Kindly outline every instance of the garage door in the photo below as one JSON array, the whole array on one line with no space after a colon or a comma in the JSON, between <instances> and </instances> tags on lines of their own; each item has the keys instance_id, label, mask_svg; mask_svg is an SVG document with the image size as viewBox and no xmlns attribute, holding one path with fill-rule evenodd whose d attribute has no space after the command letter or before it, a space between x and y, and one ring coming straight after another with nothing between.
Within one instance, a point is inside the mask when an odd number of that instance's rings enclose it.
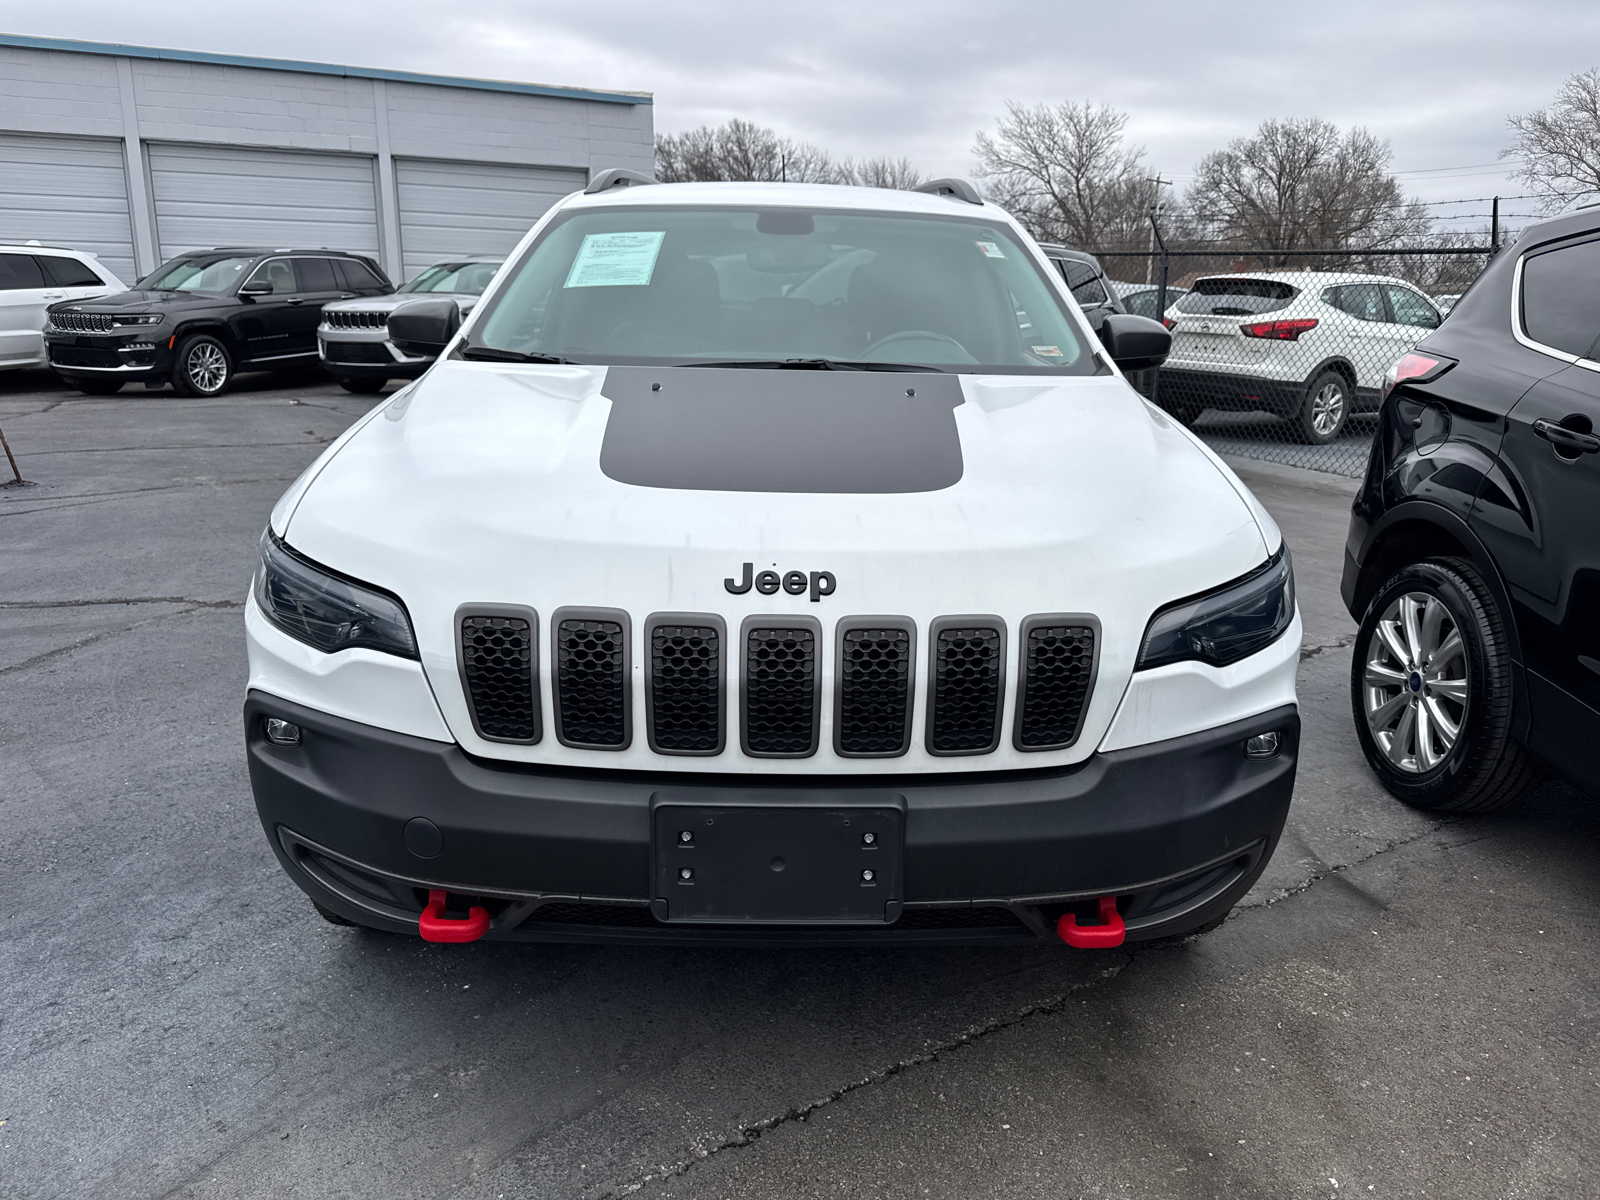
<instances>
[{"instance_id":1,"label":"garage door","mask_svg":"<svg viewBox=\"0 0 1600 1200\"><path fill-rule=\"evenodd\" d=\"M556 200L586 186L588 174L580 170L510 166L398 158L395 164L405 278L410 279L434 261L462 255L507 253Z\"/></svg>"},{"instance_id":2,"label":"garage door","mask_svg":"<svg viewBox=\"0 0 1600 1200\"><path fill-rule=\"evenodd\" d=\"M376 255L378 248L374 160L363 156L269 151L237 148L152 144L147 149L162 259L187 250L225 246L309 249L326 248Z\"/></svg>"},{"instance_id":3,"label":"garage door","mask_svg":"<svg viewBox=\"0 0 1600 1200\"><path fill-rule=\"evenodd\" d=\"M93 252L125 282L132 283L137 277L133 256L124 157L120 141L0 134L0 243L24 243L31 240Z\"/></svg>"}]
</instances>

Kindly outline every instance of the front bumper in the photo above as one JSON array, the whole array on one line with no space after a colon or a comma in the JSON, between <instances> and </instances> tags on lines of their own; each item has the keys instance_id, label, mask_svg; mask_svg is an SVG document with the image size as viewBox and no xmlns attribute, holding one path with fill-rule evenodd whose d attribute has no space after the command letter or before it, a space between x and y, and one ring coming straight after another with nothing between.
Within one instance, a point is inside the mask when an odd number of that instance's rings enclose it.
<instances>
[{"instance_id":1,"label":"front bumper","mask_svg":"<svg viewBox=\"0 0 1600 1200\"><path fill-rule=\"evenodd\" d=\"M159 326L109 334L86 334L48 331L44 335L47 362L57 372L68 377L78 376L106 378L110 377L131 381L165 379L172 368L172 352L168 327Z\"/></svg>"},{"instance_id":2,"label":"front bumper","mask_svg":"<svg viewBox=\"0 0 1600 1200\"><path fill-rule=\"evenodd\" d=\"M538 768L476 760L456 746L377 729L252 691L244 709L252 790L269 843L292 879L320 904L362 924L413 933L429 887L488 906L491 938L805 944L1024 941L1050 936L1057 916L1115 894L1132 941L1184 933L1228 911L1264 868L1286 819L1295 773L1300 719L1292 705L1201 733L1094 756L1070 769L958 776L731 778L707 774ZM899 804L904 814L905 844L898 920L870 927L664 924L652 914L652 810L687 798L698 804ZM303 730L299 746L272 745L264 735L268 716L291 721ZM1267 760L1245 756L1246 738L1279 730L1282 750ZM419 817L438 833L417 837Z\"/></svg>"},{"instance_id":3,"label":"front bumper","mask_svg":"<svg viewBox=\"0 0 1600 1200\"><path fill-rule=\"evenodd\" d=\"M386 331L375 329L348 329L323 326L318 331L318 353L324 367L334 374L355 378L418 378L433 362L432 357L416 357L402 354L387 337Z\"/></svg>"}]
</instances>

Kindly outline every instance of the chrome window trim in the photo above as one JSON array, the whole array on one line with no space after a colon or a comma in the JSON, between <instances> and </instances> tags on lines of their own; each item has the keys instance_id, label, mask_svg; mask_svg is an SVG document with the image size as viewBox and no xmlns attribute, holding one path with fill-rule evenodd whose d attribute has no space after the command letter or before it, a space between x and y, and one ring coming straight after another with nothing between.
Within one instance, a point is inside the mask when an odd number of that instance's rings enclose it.
<instances>
[{"instance_id":1,"label":"chrome window trim","mask_svg":"<svg viewBox=\"0 0 1600 1200\"><path fill-rule=\"evenodd\" d=\"M1521 306L1521 293L1524 268L1528 258L1546 247L1537 247L1519 256L1513 276L1511 300L1511 332L1518 343L1535 352L1568 364L1600 373L1600 362L1565 352L1532 339L1525 331Z\"/></svg>"}]
</instances>

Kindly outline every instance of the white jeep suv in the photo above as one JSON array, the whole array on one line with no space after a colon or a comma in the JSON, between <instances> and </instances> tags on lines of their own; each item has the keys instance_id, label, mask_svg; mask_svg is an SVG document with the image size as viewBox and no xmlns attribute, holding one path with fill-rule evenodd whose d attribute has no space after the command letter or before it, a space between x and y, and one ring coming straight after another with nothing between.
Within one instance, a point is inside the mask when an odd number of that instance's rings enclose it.
<instances>
[{"instance_id":1,"label":"white jeep suv","mask_svg":"<svg viewBox=\"0 0 1600 1200\"><path fill-rule=\"evenodd\" d=\"M1050 262L1016 221L957 180L926 193L787 184L669 184L609 171L539 220L464 324L453 300L417 299L389 319L397 343L442 351L430 371L358 420L273 508L245 618L250 665L244 724L252 785L267 839L285 870L327 918L452 942L480 938L871 943L1055 938L1083 947L1186 933L1219 923L1264 867L1288 814L1299 738L1295 677L1301 634L1288 551L1276 525L1235 476L1189 432L1133 392L1122 371L1157 366L1171 339L1156 321L1113 314L1097 340Z\"/></svg>"},{"instance_id":2,"label":"white jeep suv","mask_svg":"<svg viewBox=\"0 0 1600 1200\"><path fill-rule=\"evenodd\" d=\"M1319 445L1337 439L1352 411L1376 411L1387 370L1443 319L1431 300L1400 278L1346 273L1274 271L1203 277L1166 312L1166 323L1174 335L1172 351L1160 374L1160 401L1169 412L1190 424L1205 409L1270 412L1285 418L1298 439Z\"/></svg>"}]
</instances>

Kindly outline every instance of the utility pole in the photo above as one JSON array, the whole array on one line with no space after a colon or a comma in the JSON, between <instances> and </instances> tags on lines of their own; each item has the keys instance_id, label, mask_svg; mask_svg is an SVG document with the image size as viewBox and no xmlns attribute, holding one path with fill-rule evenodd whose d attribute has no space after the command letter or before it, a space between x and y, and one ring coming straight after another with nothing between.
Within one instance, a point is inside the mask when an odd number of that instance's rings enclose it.
<instances>
[{"instance_id":1,"label":"utility pole","mask_svg":"<svg viewBox=\"0 0 1600 1200\"><path fill-rule=\"evenodd\" d=\"M1149 212L1151 220L1151 234L1147 244L1147 257L1146 284L1152 283L1156 243L1156 234L1155 223L1163 208L1163 202L1160 190L1161 186L1173 186L1173 181L1164 180L1158 171L1157 175L1146 180L1152 187L1152 199L1149 206Z\"/></svg>"}]
</instances>

